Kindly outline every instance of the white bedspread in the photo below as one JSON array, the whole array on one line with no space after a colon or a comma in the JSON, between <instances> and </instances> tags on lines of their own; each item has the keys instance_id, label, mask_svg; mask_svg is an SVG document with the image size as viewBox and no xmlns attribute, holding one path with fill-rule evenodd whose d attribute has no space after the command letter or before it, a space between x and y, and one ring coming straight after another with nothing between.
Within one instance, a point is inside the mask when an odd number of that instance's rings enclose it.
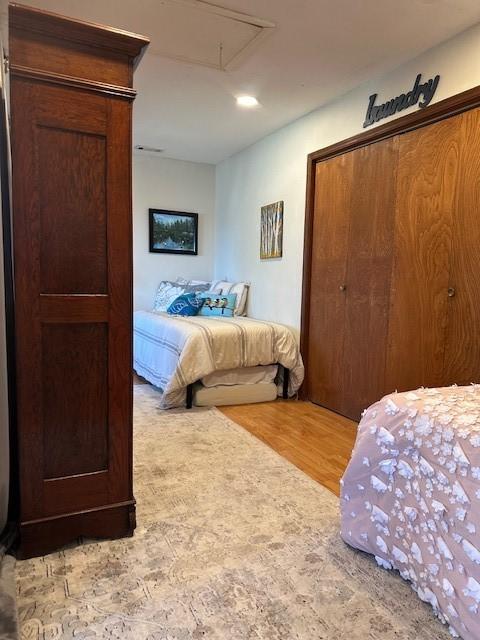
<instances>
[{"instance_id":1,"label":"white bedspread","mask_svg":"<svg viewBox=\"0 0 480 640\"><path fill-rule=\"evenodd\" d=\"M134 315L134 368L138 374L163 390L161 408L171 408L185 405L186 387L214 371L278 363L290 370L289 394L293 395L301 385L304 375L304 367L297 342L291 330L284 325L243 317L226 318L197 316L193 317L180 317L153 311L137 311Z\"/></svg>"}]
</instances>

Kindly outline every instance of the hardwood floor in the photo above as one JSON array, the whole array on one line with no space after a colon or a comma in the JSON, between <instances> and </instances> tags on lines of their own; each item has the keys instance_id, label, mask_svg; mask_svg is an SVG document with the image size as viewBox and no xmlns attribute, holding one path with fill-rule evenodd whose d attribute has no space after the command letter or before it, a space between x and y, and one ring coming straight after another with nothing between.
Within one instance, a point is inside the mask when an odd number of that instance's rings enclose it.
<instances>
[{"instance_id":1,"label":"hardwood floor","mask_svg":"<svg viewBox=\"0 0 480 640\"><path fill-rule=\"evenodd\" d=\"M223 407L218 407L225 415L264 442L308 475L339 496L339 482L348 463L355 440L357 428L357 423L309 402L279 399L273 402Z\"/></svg>"}]
</instances>

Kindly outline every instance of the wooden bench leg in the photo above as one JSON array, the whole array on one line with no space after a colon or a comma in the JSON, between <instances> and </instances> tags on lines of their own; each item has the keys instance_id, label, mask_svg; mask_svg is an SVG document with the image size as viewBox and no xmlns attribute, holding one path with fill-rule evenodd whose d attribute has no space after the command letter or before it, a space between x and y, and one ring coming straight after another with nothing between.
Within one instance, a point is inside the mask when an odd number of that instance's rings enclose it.
<instances>
[{"instance_id":1,"label":"wooden bench leg","mask_svg":"<svg viewBox=\"0 0 480 640\"><path fill-rule=\"evenodd\" d=\"M283 397L284 399L288 399L289 378L290 373L288 369L284 367L283 370Z\"/></svg>"},{"instance_id":2,"label":"wooden bench leg","mask_svg":"<svg viewBox=\"0 0 480 640\"><path fill-rule=\"evenodd\" d=\"M193 404L193 384L191 384L187 386L186 409L191 409Z\"/></svg>"}]
</instances>

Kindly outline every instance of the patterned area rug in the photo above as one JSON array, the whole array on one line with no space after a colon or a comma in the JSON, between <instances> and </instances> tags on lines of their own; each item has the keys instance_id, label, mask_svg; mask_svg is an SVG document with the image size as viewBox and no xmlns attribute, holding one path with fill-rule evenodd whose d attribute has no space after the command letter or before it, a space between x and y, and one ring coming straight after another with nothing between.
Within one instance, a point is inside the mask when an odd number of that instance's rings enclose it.
<instances>
[{"instance_id":1,"label":"patterned area rug","mask_svg":"<svg viewBox=\"0 0 480 640\"><path fill-rule=\"evenodd\" d=\"M138 526L134 538L82 544L39 559L16 563L22 640L108 638L130 640L395 640L443 640L449 637L446 630L399 576L380 569L371 558L347 547L339 538L338 499L215 409L163 412L157 409L158 393L148 385L135 386L135 492L138 504Z\"/></svg>"},{"instance_id":2,"label":"patterned area rug","mask_svg":"<svg viewBox=\"0 0 480 640\"><path fill-rule=\"evenodd\" d=\"M18 637L18 631L15 588L15 561L13 557L9 555L3 555L3 550L0 550L0 640L16 640Z\"/></svg>"}]
</instances>

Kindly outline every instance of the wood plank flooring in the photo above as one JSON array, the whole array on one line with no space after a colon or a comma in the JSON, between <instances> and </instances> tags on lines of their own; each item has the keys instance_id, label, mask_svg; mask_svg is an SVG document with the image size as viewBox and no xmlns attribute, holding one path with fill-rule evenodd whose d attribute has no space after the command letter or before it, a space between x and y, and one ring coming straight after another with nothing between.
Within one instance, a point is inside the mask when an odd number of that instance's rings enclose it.
<instances>
[{"instance_id":1,"label":"wood plank flooring","mask_svg":"<svg viewBox=\"0 0 480 640\"><path fill-rule=\"evenodd\" d=\"M309 402L279 399L273 402L223 407L218 407L225 415L264 442L308 475L339 496L339 482L348 463L355 440L357 428L357 423Z\"/></svg>"}]
</instances>

